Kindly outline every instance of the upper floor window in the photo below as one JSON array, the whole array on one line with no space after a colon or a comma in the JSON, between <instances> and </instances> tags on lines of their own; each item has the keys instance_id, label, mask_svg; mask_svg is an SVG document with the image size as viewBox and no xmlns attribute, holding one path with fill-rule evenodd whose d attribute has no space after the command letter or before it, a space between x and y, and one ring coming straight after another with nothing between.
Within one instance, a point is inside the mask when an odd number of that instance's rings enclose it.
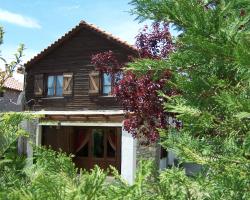
<instances>
[{"instance_id":1,"label":"upper floor window","mask_svg":"<svg viewBox=\"0 0 250 200\"><path fill-rule=\"evenodd\" d=\"M123 74L119 72L117 73L113 76L111 74L107 73L101 73L97 71L91 71L89 74L89 95L93 95L97 96L100 95L107 96L111 96L115 85L123 78L122 75Z\"/></svg>"},{"instance_id":2,"label":"upper floor window","mask_svg":"<svg viewBox=\"0 0 250 200\"><path fill-rule=\"evenodd\" d=\"M63 72L65 73L51 74L35 74L34 77L34 95L37 97L55 97L68 96L72 96L73 94L73 73L71 72Z\"/></svg>"},{"instance_id":3,"label":"upper floor window","mask_svg":"<svg viewBox=\"0 0 250 200\"><path fill-rule=\"evenodd\" d=\"M112 84L111 75L107 73L104 73L103 76L103 83L102 94L106 96L109 95L111 95L112 88Z\"/></svg>"},{"instance_id":4,"label":"upper floor window","mask_svg":"<svg viewBox=\"0 0 250 200\"><path fill-rule=\"evenodd\" d=\"M111 95L111 94L113 90L114 85L117 83L123 78L122 73L116 73L112 78L111 74L105 73L103 73L102 91L102 95L106 96Z\"/></svg>"},{"instance_id":5,"label":"upper floor window","mask_svg":"<svg viewBox=\"0 0 250 200\"><path fill-rule=\"evenodd\" d=\"M49 75L47 81L47 96L62 96L63 94L63 75Z\"/></svg>"}]
</instances>

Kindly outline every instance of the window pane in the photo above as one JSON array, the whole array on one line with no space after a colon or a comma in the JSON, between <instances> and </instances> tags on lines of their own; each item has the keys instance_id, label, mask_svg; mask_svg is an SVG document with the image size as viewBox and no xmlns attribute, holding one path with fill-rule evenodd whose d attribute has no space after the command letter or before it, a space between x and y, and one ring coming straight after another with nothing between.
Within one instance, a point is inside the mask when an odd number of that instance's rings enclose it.
<instances>
[{"instance_id":1,"label":"window pane","mask_svg":"<svg viewBox=\"0 0 250 200\"><path fill-rule=\"evenodd\" d=\"M111 75L106 73L104 73L103 76L103 85L111 85Z\"/></svg>"},{"instance_id":2,"label":"window pane","mask_svg":"<svg viewBox=\"0 0 250 200\"><path fill-rule=\"evenodd\" d=\"M111 92L111 86L103 86L103 94L105 95L109 95Z\"/></svg>"},{"instance_id":3,"label":"window pane","mask_svg":"<svg viewBox=\"0 0 250 200\"><path fill-rule=\"evenodd\" d=\"M54 94L54 76L48 76L48 83L47 84L48 88L47 95L49 96L53 96Z\"/></svg>"},{"instance_id":4,"label":"window pane","mask_svg":"<svg viewBox=\"0 0 250 200\"><path fill-rule=\"evenodd\" d=\"M63 76L61 75L59 76L57 76L56 91L56 96L62 96L63 90Z\"/></svg>"},{"instance_id":5,"label":"window pane","mask_svg":"<svg viewBox=\"0 0 250 200\"><path fill-rule=\"evenodd\" d=\"M101 158L104 157L104 134L102 130L103 129L93 129L93 133L92 131L93 137L93 156L97 158Z\"/></svg>"},{"instance_id":6,"label":"window pane","mask_svg":"<svg viewBox=\"0 0 250 200\"><path fill-rule=\"evenodd\" d=\"M103 94L105 95L109 95L111 92L111 75L106 73L104 73L103 76Z\"/></svg>"}]
</instances>

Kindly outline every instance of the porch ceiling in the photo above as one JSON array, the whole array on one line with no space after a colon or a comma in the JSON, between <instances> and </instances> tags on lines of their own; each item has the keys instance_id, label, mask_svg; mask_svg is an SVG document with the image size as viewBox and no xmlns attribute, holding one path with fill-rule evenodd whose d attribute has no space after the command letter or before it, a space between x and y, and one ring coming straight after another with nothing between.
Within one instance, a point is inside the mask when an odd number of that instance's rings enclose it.
<instances>
[{"instance_id":1,"label":"porch ceiling","mask_svg":"<svg viewBox=\"0 0 250 200\"><path fill-rule=\"evenodd\" d=\"M121 115L125 114L125 111L123 110L91 110L75 111L47 111L41 110L43 111L38 111L32 112L32 114L45 115L54 115L52 116L59 115L82 115L89 116L94 115L92 116L101 115L109 115L107 116L114 115Z\"/></svg>"},{"instance_id":2,"label":"porch ceiling","mask_svg":"<svg viewBox=\"0 0 250 200\"><path fill-rule=\"evenodd\" d=\"M78 123L107 123L122 123L124 119L124 114L126 113L122 110L85 110L83 111L43 111L31 112L34 114L41 115L40 119L39 121L45 123L58 122L62 122L73 123L71 122Z\"/></svg>"}]
</instances>

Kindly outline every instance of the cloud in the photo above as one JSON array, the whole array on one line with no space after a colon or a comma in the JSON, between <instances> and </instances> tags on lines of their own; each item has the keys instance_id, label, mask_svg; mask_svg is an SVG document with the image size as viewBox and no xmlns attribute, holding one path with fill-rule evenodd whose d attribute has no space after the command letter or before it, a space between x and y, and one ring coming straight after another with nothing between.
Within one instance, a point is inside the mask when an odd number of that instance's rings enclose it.
<instances>
[{"instance_id":1,"label":"cloud","mask_svg":"<svg viewBox=\"0 0 250 200\"><path fill-rule=\"evenodd\" d=\"M7 10L0 9L0 20L3 21L14 24L20 26L30 28L41 28L41 26L35 19L15 13L7 11Z\"/></svg>"}]
</instances>

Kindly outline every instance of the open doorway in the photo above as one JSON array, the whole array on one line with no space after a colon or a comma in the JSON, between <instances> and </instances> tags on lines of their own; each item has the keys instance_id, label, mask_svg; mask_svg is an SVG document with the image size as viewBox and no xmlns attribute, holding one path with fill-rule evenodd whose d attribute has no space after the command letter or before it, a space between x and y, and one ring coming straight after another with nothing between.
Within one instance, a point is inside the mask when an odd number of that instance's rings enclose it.
<instances>
[{"instance_id":1,"label":"open doorway","mask_svg":"<svg viewBox=\"0 0 250 200\"><path fill-rule=\"evenodd\" d=\"M114 166L120 173L121 167L121 128L111 127L79 127L65 126L61 127L51 126L44 126L42 132L42 145L49 146L54 150L58 151L60 149L65 152L69 154L74 154L75 156L73 160L78 168L91 169L96 165L97 165L103 169L107 169L110 165Z\"/></svg>"}]
</instances>

